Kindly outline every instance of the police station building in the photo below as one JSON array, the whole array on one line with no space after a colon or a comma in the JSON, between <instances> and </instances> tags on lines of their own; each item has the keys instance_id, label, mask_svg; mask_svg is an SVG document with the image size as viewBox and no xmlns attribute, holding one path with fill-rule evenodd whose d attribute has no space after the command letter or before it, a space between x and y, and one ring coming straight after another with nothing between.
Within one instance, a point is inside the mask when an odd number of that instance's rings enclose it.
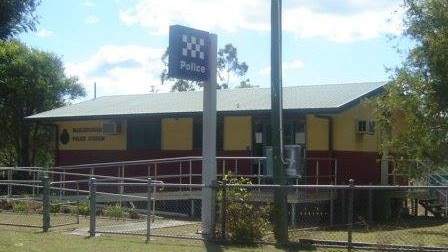
<instances>
[{"instance_id":1,"label":"police station building","mask_svg":"<svg viewBox=\"0 0 448 252\"><path fill-rule=\"evenodd\" d=\"M90 100L30 116L27 120L52 124L57 127L58 137L57 149L55 154L57 166L94 163L192 156L202 156L202 113L203 93L198 91L189 92L108 96ZM287 87L283 87L283 123L284 145L301 146L301 158L311 160L320 158L333 161L320 164L320 175L324 177L331 174L341 183L352 177L359 184L379 184L381 180L381 170L379 160L379 138L374 126L373 109L365 99L380 95L384 90L385 83L353 83L343 84ZM271 100L270 88L240 88L241 89L218 90L217 95L217 156L246 157L260 157L265 155L266 149L270 146L271 136L270 118ZM253 164L246 162L240 169L239 173L250 174L254 173ZM317 171L304 168L303 172L311 174ZM334 170L336 164L336 175Z\"/></svg>"}]
</instances>

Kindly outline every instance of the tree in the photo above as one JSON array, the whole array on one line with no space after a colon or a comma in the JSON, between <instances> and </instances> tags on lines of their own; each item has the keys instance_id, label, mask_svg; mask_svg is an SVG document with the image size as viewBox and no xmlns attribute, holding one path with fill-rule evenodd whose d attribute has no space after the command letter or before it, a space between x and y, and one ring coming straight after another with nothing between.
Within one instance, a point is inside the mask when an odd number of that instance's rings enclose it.
<instances>
[{"instance_id":1,"label":"tree","mask_svg":"<svg viewBox=\"0 0 448 252\"><path fill-rule=\"evenodd\" d=\"M218 50L218 57L217 64L219 69L218 74L220 81L224 81L221 86L225 88L229 88L231 73L235 74L237 77L241 77L245 75L248 70L248 66L245 62L239 63L238 57L237 50L232 44L226 44L223 48Z\"/></svg>"},{"instance_id":2,"label":"tree","mask_svg":"<svg viewBox=\"0 0 448 252\"><path fill-rule=\"evenodd\" d=\"M75 77L67 77L64 73L64 68L61 59L53 54L29 48L17 41L0 42L0 136L0 165L14 166L49 165L53 152L51 151L54 145L53 138L56 133L52 127L27 122L23 119L30 115L66 105L69 101L85 95L84 89Z\"/></svg>"},{"instance_id":3,"label":"tree","mask_svg":"<svg viewBox=\"0 0 448 252\"><path fill-rule=\"evenodd\" d=\"M448 17L448 2L444 0L405 0L406 13L405 18L405 35L415 42L415 47L411 49L408 56L402 66L397 68L385 96L377 100L377 113L379 125L383 132L384 140L383 148L389 149L397 155L405 158L430 160L435 164L445 163L448 159ZM392 129L398 123L403 125L398 129ZM391 131L397 133L392 135Z\"/></svg>"},{"instance_id":4,"label":"tree","mask_svg":"<svg viewBox=\"0 0 448 252\"><path fill-rule=\"evenodd\" d=\"M242 81L241 81L239 85L234 88L249 88L260 87L256 85L252 85L250 82L250 79L246 79Z\"/></svg>"},{"instance_id":5,"label":"tree","mask_svg":"<svg viewBox=\"0 0 448 252\"><path fill-rule=\"evenodd\" d=\"M0 3L0 40L6 40L13 37L18 34L22 32L35 31L35 26L37 22L37 17L34 12L39 3L38 0L2 0Z\"/></svg>"},{"instance_id":6,"label":"tree","mask_svg":"<svg viewBox=\"0 0 448 252\"><path fill-rule=\"evenodd\" d=\"M231 75L234 74L239 78L243 77L246 73L248 69L248 66L245 62L239 63L237 52L237 49L231 44L226 44L224 48L218 50L218 56L217 63L218 73L218 77L221 83L218 84L217 89L228 89L230 84L231 79ZM168 75L168 49L163 54L161 59L165 67L160 75L161 83L163 84L167 81L175 81L171 89L171 92L180 91L178 92L187 91L193 91L198 88L202 88L202 82L179 79L170 78ZM247 85L251 86L248 78L240 82L241 87L248 87Z\"/></svg>"}]
</instances>

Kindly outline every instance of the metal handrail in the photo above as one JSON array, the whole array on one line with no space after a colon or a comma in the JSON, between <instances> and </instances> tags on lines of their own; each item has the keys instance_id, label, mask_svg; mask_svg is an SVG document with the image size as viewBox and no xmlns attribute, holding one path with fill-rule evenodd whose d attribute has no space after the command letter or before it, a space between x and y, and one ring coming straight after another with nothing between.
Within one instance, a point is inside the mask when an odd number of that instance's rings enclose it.
<instances>
[{"instance_id":1,"label":"metal handrail","mask_svg":"<svg viewBox=\"0 0 448 252\"><path fill-rule=\"evenodd\" d=\"M193 167L192 162L196 162L203 159L199 156L188 156L184 157L170 158L128 161L87 164L67 166L62 166L50 168L34 167L26 168L18 167L0 168L1 170L39 172L52 176L56 176L60 181L56 183L62 188L67 184L73 183L73 178L69 177L77 176L85 177L85 180L76 180L79 182L87 182L87 179L93 177L104 180L120 180L122 183L126 181L144 182L148 176L154 179L161 179L178 178L180 183L184 182L183 179L188 178L188 183L192 184L193 178L202 176L202 173L193 173ZM215 159L222 162L222 169L218 167L218 177L222 177L226 172L230 170L238 176L256 179L256 183L261 184L263 179L272 177L263 173L261 168L265 165L266 157L251 157L229 156L220 156ZM319 185L319 178L327 179L337 185L337 159L333 158L307 158L302 160L307 170L309 162L315 162L315 166L311 168L315 170L315 175L305 175L291 176L290 179L295 179L297 184L302 179L314 179ZM147 172L147 176L135 177L126 177L126 168L137 165L146 165ZM257 166L257 171L253 174L239 174L239 165L238 160L245 160L252 161L252 164ZM165 167L163 169L169 168L179 171L175 174L161 174L159 166L163 164L179 163L177 166ZM100 169L95 169L104 167L113 168L119 172L114 176L108 176L97 174ZM319 162L330 162L332 172L321 174L320 171ZM69 172L75 170L83 170L88 169L84 172ZM71 182L65 182L67 176Z\"/></svg>"}]
</instances>

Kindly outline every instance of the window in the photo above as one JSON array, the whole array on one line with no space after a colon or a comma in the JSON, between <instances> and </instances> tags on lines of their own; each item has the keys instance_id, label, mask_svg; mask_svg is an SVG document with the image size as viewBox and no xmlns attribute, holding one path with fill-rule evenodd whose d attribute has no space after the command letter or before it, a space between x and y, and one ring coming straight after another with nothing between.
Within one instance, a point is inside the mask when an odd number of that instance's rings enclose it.
<instances>
[{"instance_id":1,"label":"window","mask_svg":"<svg viewBox=\"0 0 448 252\"><path fill-rule=\"evenodd\" d=\"M303 121L299 120L286 120L283 125L284 135L284 144L286 145L290 145L305 144L305 126Z\"/></svg>"},{"instance_id":2,"label":"window","mask_svg":"<svg viewBox=\"0 0 448 252\"><path fill-rule=\"evenodd\" d=\"M223 118L219 118L218 116L217 121L217 125L216 123L217 128L216 137L217 135L216 144L217 144L216 149L219 150L223 150L224 142L224 122Z\"/></svg>"},{"instance_id":3,"label":"window","mask_svg":"<svg viewBox=\"0 0 448 252\"><path fill-rule=\"evenodd\" d=\"M202 120L194 120L193 125L193 149L197 150L198 149L202 149L203 137L203 125ZM223 120L219 118L217 118L216 127L217 127L216 132L216 150L222 150L223 148Z\"/></svg>"},{"instance_id":4,"label":"window","mask_svg":"<svg viewBox=\"0 0 448 252\"><path fill-rule=\"evenodd\" d=\"M203 131L202 121L198 120L194 120L193 125L193 149L202 149L202 129Z\"/></svg>"},{"instance_id":5,"label":"window","mask_svg":"<svg viewBox=\"0 0 448 252\"><path fill-rule=\"evenodd\" d=\"M356 119L356 132L362 134L375 134L375 122L371 120L362 120L358 119L357 121Z\"/></svg>"},{"instance_id":6,"label":"window","mask_svg":"<svg viewBox=\"0 0 448 252\"><path fill-rule=\"evenodd\" d=\"M128 129L128 149L133 150L161 150L161 125L160 121L154 121L152 122L130 122Z\"/></svg>"}]
</instances>

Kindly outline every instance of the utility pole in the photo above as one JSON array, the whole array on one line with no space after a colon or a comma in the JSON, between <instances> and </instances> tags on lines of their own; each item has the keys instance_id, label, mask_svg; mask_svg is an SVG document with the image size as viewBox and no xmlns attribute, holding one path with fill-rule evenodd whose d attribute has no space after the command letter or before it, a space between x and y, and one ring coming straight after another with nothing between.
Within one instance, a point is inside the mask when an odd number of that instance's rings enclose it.
<instances>
[{"instance_id":1,"label":"utility pole","mask_svg":"<svg viewBox=\"0 0 448 252\"><path fill-rule=\"evenodd\" d=\"M281 14L282 4L282 0L271 0L271 105L272 143L273 167L273 175L274 183L278 185L286 185L286 180L284 167L283 152L282 111L283 109L282 98L282 38L281 40L282 29ZM278 244L285 245L288 241L287 222L288 224L287 197L287 192L285 188L276 188L274 194L274 235Z\"/></svg>"}]
</instances>

